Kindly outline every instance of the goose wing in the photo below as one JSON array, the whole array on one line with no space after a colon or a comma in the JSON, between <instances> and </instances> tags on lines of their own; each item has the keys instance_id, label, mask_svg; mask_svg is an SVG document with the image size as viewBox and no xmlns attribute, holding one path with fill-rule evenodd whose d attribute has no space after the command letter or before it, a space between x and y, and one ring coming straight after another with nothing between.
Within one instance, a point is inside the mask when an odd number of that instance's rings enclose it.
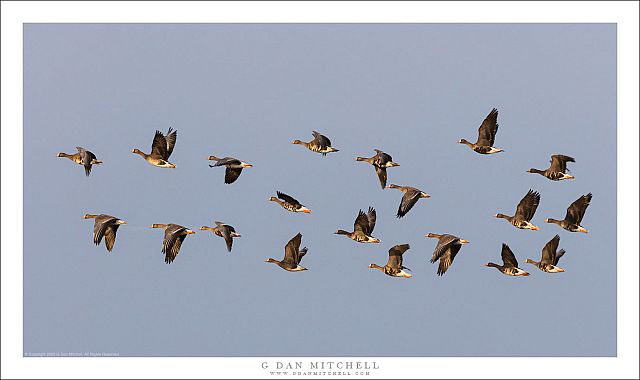
<instances>
[{"instance_id":1,"label":"goose wing","mask_svg":"<svg viewBox=\"0 0 640 380\"><path fill-rule=\"evenodd\" d=\"M491 112L487 116L482 123L478 130L478 138L476 144L483 146L493 146L498 127L497 119L498 115L498 110L494 107Z\"/></svg>"},{"instance_id":2,"label":"goose wing","mask_svg":"<svg viewBox=\"0 0 640 380\"><path fill-rule=\"evenodd\" d=\"M177 138L177 131L173 130L172 132L172 128L169 128L169 129L166 136L166 158L164 159L168 159L171 155L173 151Z\"/></svg>"},{"instance_id":3,"label":"goose wing","mask_svg":"<svg viewBox=\"0 0 640 380\"><path fill-rule=\"evenodd\" d=\"M560 239L559 235L555 235L549 242L547 242L542 251L542 257L541 262L547 264L556 265L554 264L556 257L556 252Z\"/></svg>"},{"instance_id":4,"label":"goose wing","mask_svg":"<svg viewBox=\"0 0 640 380\"><path fill-rule=\"evenodd\" d=\"M367 214L368 225L368 229L367 233L370 234L373 232L376 222L376 211L373 207L369 207Z\"/></svg>"},{"instance_id":5,"label":"goose wing","mask_svg":"<svg viewBox=\"0 0 640 380\"><path fill-rule=\"evenodd\" d=\"M284 258L282 262L286 264L291 267L296 267L300 261L301 256L299 254L299 249L301 242L302 234L298 233L286 244L285 249L285 254Z\"/></svg>"},{"instance_id":6,"label":"goose wing","mask_svg":"<svg viewBox=\"0 0 640 380\"><path fill-rule=\"evenodd\" d=\"M375 170L382 188L384 189L386 187L387 181L387 172L385 167L381 167L376 165Z\"/></svg>"},{"instance_id":7,"label":"goose wing","mask_svg":"<svg viewBox=\"0 0 640 380\"><path fill-rule=\"evenodd\" d=\"M241 163L240 160L237 159L232 157L224 157L216 162L216 164L212 167L220 166L240 164Z\"/></svg>"},{"instance_id":8,"label":"goose wing","mask_svg":"<svg viewBox=\"0 0 640 380\"><path fill-rule=\"evenodd\" d=\"M236 181L239 177L242 171L242 168L232 168L228 166L227 166L225 170L225 184L230 184Z\"/></svg>"},{"instance_id":9,"label":"goose wing","mask_svg":"<svg viewBox=\"0 0 640 380\"><path fill-rule=\"evenodd\" d=\"M375 159L374 163L375 162L376 166L383 166L387 164L388 162L392 162L392 157L388 154L380 150L376 149L374 149L376 153Z\"/></svg>"},{"instance_id":10,"label":"goose wing","mask_svg":"<svg viewBox=\"0 0 640 380\"><path fill-rule=\"evenodd\" d=\"M440 257L437 273L440 277L446 272L451 265L457 254L461 248L461 244L451 244Z\"/></svg>"},{"instance_id":11,"label":"goose wing","mask_svg":"<svg viewBox=\"0 0 640 380\"><path fill-rule=\"evenodd\" d=\"M170 263L174 261L179 252L181 245L187 235L185 233L186 229L185 227L173 224L169 224L165 231L163 243L163 247L162 252L165 253L165 262Z\"/></svg>"},{"instance_id":12,"label":"goose wing","mask_svg":"<svg viewBox=\"0 0 640 380\"><path fill-rule=\"evenodd\" d=\"M370 233L369 218L370 217L361 210L360 209L358 215L355 220L354 225L354 232L360 231L361 232L367 235Z\"/></svg>"},{"instance_id":13,"label":"goose wing","mask_svg":"<svg viewBox=\"0 0 640 380\"><path fill-rule=\"evenodd\" d=\"M301 205L296 199L288 195L281 192L277 191L277 197L282 200L293 205Z\"/></svg>"},{"instance_id":14,"label":"goose wing","mask_svg":"<svg viewBox=\"0 0 640 380\"><path fill-rule=\"evenodd\" d=\"M397 212L397 218L401 218L407 214L410 210L417 202L420 198L421 192L417 189L412 188L406 191L403 196Z\"/></svg>"},{"instance_id":15,"label":"goose wing","mask_svg":"<svg viewBox=\"0 0 640 380\"><path fill-rule=\"evenodd\" d=\"M90 173L92 168L92 164L91 164L94 159L97 159L95 155L92 152L88 151L81 147L76 147L80 155L81 161L85 169L85 173L88 177Z\"/></svg>"},{"instance_id":16,"label":"goose wing","mask_svg":"<svg viewBox=\"0 0 640 380\"><path fill-rule=\"evenodd\" d=\"M540 201L540 194L530 189L526 195L522 199L519 203L517 207L515 217L523 220L530 221L534 215L536 211Z\"/></svg>"},{"instance_id":17,"label":"goose wing","mask_svg":"<svg viewBox=\"0 0 640 380\"><path fill-rule=\"evenodd\" d=\"M405 252L410 248L409 244L402 244L400 245L396 245L389 250L389 256L387 266L391 268L395 271L399 271L403 269L403 260L402 256L404 252Z\"/></svg>"},{"instance_id":18,"label":"goose wing","mask_svg":"<svg viewBox=\"0 0 640 380\"><path fill-rule=\"evenodd\" d=\"M567 209L565 220L579 225L583 218L586 210L589 205L592 198L592 194L588 193L587 195L583 195L571 204Z\"/></svg>"},{"instance_id":19,"label":"goose wing","mask_svg":"<svg viewBox=\"0 0 640 380\"><path fill-rule=\"evenodd\" d=\"M152 144L152 147L150 155L154 157L166 160L168 158L167 147L167 141L164 135L160 131L156 130Z\"/></svg>"},{"instance_id":20,"label":"goose wing","mask_svg":"<svg viewBox=\"0 0 640 380\"><path fill-rule=\"evenodd\" d=\"M557 265L559 261L559 259L567 252L563 249L559 250L561 251L556 252L556 254L554 260L553 265Z\"/></svg>"},{"instance_id":21,"label":"goose wing","mask_svg":"<svg viewBox=\"0 0 640 380\"><path fill-rule=\"evenodd\" d=\"M106 230L108 229L110 225L113 225L117 218L109 215L101 214L95 218L94 227L94 232L93 234L94 242L97 246L102 240L105 235Z\"/></svg>"},{"instance_id":22,"label":"goose wing","mask_svg":"<svg viewBox=\"0 0 640 380\"><path fill-rule=\"evenodd\" d=\"M117 231L120 225L118 224L110 224L105 231L104 236L105 240L105 244L108 251L111 252L115 243Z\"/></svg>"},{"instance_id":23,"label":"goose wing","mask_svg":"<svg viewBox=\"0 0 640 380\"><path fill-rule=\"evenodd\" d=\"M507 244L503 243L502 246L502 250L501 254L503 263L505 267L518 267L518 263L516 258L514 254L510 248Z\"/></svg>"},{"instance_id":24,"label":"goose wing","mask_svg":"<svg viewBox=\"0 0 640 380\"><path fill-rule=\"evenodd\" d=\"M331 146L331 141L325 136L316 131L312 131L313 137L314 135L314 139L313 141L315 145L319 145L322 149L326 149L326 148Z\"/></svg>"},{"instance_id":25,"label":"goose wing","mask_svg":"<svg viewBox=\"0 0 640 380\"><path fill-rule=\"evenodd\" d=\"M552 155L551 158L551 163L550 170L556 172L560 172L564 173L566 170L566 166L567 162L575 162L575 159L571 157L564 155Z\"/></svg>"},{"instance_id":26,"label":"goose wing","mask_svg":"<svg viewBox=\"0 0 640 380\"><path fill-rule=\"evenodd\" d=\"M441 258L446 251L453 245L459 242L460 238L453 235L448 234L444 234L438 239L438 243L435 248L430 261L432 263Z\"/></svg>"},{"instance_id":27,"label":"goose wing","mask_svg":"<svg viewBox=\"0 0 640 380\"><path fill-rule=\"evenodd\" d=\"M215 221L215 223L218 227L226 244L229 253L232 249L233 239L231 235L232 232L236 232L234 228L223 223L218 221Z\"/></svg>"}]
</instances>

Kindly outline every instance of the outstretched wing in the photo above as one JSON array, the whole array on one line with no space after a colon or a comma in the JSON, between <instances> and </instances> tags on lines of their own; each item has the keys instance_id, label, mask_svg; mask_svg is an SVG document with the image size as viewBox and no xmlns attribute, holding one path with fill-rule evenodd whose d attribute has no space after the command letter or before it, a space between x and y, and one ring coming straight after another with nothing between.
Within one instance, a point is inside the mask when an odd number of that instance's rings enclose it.
<instances>
[{"instance_id":1,"label":"outstretched wing","mask_svg":"<svg viewBox=\"0 0 640 380\"><path fill-rule=\"evenodd\" d=\"M331 146L331 141L325 136L316 131L312 131L313 137L314 135L314 140L315 144L320 146L322 149L326 149L326 148Z\"/></svg>"},{"instance_id":2,"label":"outstretched wing","mask_svg":"<svg viewBox=\"0 0 640 380\"><path fill-rule=\"evenodd\" d=\"M498 116L498 112L496 108L493 108L492 110L484 120L478 130L478 138L476 144L483 146L493 146L495 138L498 128L497 118Z\"/></svg>"},{"instance_id":3,"label":"outstretched wing","mask_svg":"<svg viewBox=\"0 0 640 380\"><path fill-rule=\"evenodd\" d=\"M294 198L288 195L278 191L276 192L278 198L288 203L295 205L300 205L300 203Z\"/></svg>"},{"instance_id":4,"label":"outstretched wing","mask_svg":"<svg viewBox=\"0 0 640 380\"><path fill-rule=\"evenodd\" d=\"M225 184L230 184L236 181L240 175L242 171L242 168L231 168L227 166L226 170L225 171Z\"/></svg>"},{"instance_id":5,"label":"outstretched wing","mask_svg":"<svg viewBox=\"0 0 640 380\"><path fill-rule=\"evenodd\" d=\"M371 231L370 232L369 220L369 216L366 214L361 210L360 209L357 217L354 223L354 232L359 231L363 233L368 235Z\"/></svg>"},{"instance_id":6,"label":"outstretched wing","mask_svg":"<svg viewBox=\"0 0 640 380\"><path fill-rule=\"evenodd\" d=\"M177 131L172 131L172 128L170 127L167 133L166 138L166 158L164 159L168 159L171 155L173 151L177 138Z\"/></svg>"},{"instance_id":7,"label":"outstretched wing","mask_svg":"<svg viewBox=\"0 0 640 380\"><path fill-rule=\"evenodd\" d=\"M368 223L368 229L367 233L370 234L373 232L376 222L376 211L373 207L369 207L367 215Z\"/></svg>"},{"instance_id":8,"label":"outstretched wing","mask_svg":"<svg viewBox=\"0 0 640 380\"><path fill-rule=\"evenodd\" d=\"M88 151L81 147L76 147L80 155L81 161L85 169L85 172L86 176L89 176L92 168L92 161L97 158L96 157L92 152Z\"/></svg>"},{"instance_id":9,"label":"outstretched wing","mask_svg":"<svg viewBox=\"0 0 640 380\"><path fill-rule=\"evenodd\" d=\"M461 248L462 244L453 244L448 247L444 253L440 258L437 274L441 276L446 272L451 265L457 254Z\"/></svg>"},{"instance_id":10,"label":"outstretched wing","mask_svg":"<svg viewBox=\"0 0 640 380\"><path fill-rule=\"evenodd\" d=\"M501 253L502 259L504 266L509 267L518 267L518 263L516 258L514 254L510 248L507 244L503 243L502 246L502 251Z\"/></svg>"},{"instance_id":11,"label":"outstretched wing","mask_svg":"<svg viewBox=\"0 0 640 380\"><path fill-rule=\"evenodd\" d=\"M107 215L101 214L95 218L94 225L94 234L93 232L94 244L99 245L105 235L106 230L110 227L117 218Z\"/></svg>"},{"instance_id":12,"label":"outstretched wing","mask_svg":"<svg viewBox=\"0 0 640 380\"><path fill-rule=\"evenodd\" d=\"M115 243L117 231L120 225L118 224L111 224L105 231L104 235L105 239L105 244L108 251L111 252Z\"/></svg>"},{"instance_id":13,"label":"outstretched wing","mask_svg":"<svg viewBox=\"0 0 640 380\"><path fill-rule=\"evenodd\" d=\"M166 160L168 158L167 147L167 141L164 135L160 131L156 130L152 144L151 154L149 155Z\"/></svg>"},{"instance_id":14,"label":"outstretched wing","mask_svg":"<svg viewBox=\"0 0 640 380\"><path fill-rule=\"evenodd\" d=\"M444 234L438 239L438 243L433 252L432 257L430 261L432 263L441 258L446 251L454 244L461 240L457 237L449 234Z\"/></svg>"},{"instance_id":15,"label":"outstretched wing","mask_svg":"<svg viewBox=\"0 0 640 380\"><path fill-rule=\"evenodd\" d=\"M403 264L402 266L403 261L402 257L403 253L407 251L410 247L409 244L404 244L400 245L396 245L389 250L389 256L387 266L393 269L398 271L403 269Z\"/></svg>"},{"instance_id":16,"label":"outstretched wing","mask_svg":"<svg viewBox=\"0 0 640 380\"><path fill-rule=\"evenodd\" d=\"M283 262L291 267L296 267L300 261L299 250L300 245L302 236L301 233L298 233L286 244L285 249L285 254Z\"/></svg>"},{"instance_id":17,"label":"outstretched wing","mask_svg":"<svg viewBox=\"0 0 640 380\"><path fill-rule=\"evenodd\" d=\"M534 215L536 211L540 201L540 194L530 189L526 195L522 199L519 203L516 210L515 217L523 220L530 221Z\"/></svg>"},{"instance_id":18,"label":"outstretched wing","mask_svg":"<svg viewBox=\"0 0 640 380\"><path fill-rule=\"evenodd\" d=\"M542 251L542 257L541 262L547 264L556 265L554 264L556 257L556 252L560 239L559 235L555 235L549 242L547 242Z\"/></svg>"},{"instance_id":19,"label":"outstretched wing","mask_svg":"<svg viewBox=\"0 0 640 380\"><path fill-rule=\"evenodd\" d=\"M552 155L551 158L551 163L550 170L556 172L560 172L564 173L566 170L566 163L569 162L575 162L575 159L571 157L563 155Z\"/></svg>"},{"instance_id":20,"label":"outstretched wing","mask_svg":"<svg viewBox=\"0 0 640 380\"><path fill-rule=\"evenodd\" d=\"M583 218L586 210L589 205L592 198L592 193L588 193L587 195L583 195L571 204L567 209L565 220L579 225Z\"/></svg>"},{"instance_id":21,"label":"outstretched wing","mask_svg":"<svg viewBox=\"0 0 640 380\"><path fill-rule=\"evenodd\" d=\"M407 214L410 210L417 202L420 198L421 192L416 189L411 189L406 191L403 196L397 212L397 218L401 218Z\"/></svg>"},{"instance_id":22,"label":"outstretched wing","mask_svg":"<svg viewBox=\"0 0 640 380\"><path fill-rule=\"evenodd\" d=\"M559 261L559 259L567 252L563 249L562 249L556 253L554 260L553 265L557 265Z\"/></svg>"},{"instance_id":23,"label":"outstretched wing","mask_svg":"<svg viewBox=\"0 0 640 380\"><path fill-rule=\"evenodd\" d=\"M217 221L215 221L215 223L218 227L226 244L229 253L232 249L233 239L231 236L232 229L234 231L233 227L226 225L221 222Z\"/></svg>"},{"instance_id":24,"label":"outstretched wing","mask_svg":"<svg viewBox=\"0 0 640 380\"><path fill-rule=\"evenodd\" d=\"M165 263L170 263L174 261L179 252L181 245L184 240L186 236L185 232L187 228L177 225L169 225L165 230L162 253L165 253Z\"/></svg>"},{"instance_id":25,"label":"outstretched wing","mask_svg":"<svg viewBox=\"0 0 640 380\"><path fill-rule=\"evenodd\" d=\"M385 167L375 166L374 165L376 173L379 179L381 186L384 189L386 187L387 179L387 172Z\"/></svg>"}]
</instances>

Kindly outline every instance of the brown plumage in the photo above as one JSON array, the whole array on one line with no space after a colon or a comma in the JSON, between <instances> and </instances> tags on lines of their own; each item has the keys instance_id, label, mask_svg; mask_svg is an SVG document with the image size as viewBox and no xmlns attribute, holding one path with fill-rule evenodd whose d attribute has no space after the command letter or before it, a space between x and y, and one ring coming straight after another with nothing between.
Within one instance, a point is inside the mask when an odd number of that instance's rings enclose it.
<instances>
[{"instance_id":1,"label":"brown plumage","mask_svg":"<svg viewBox=\"0 0 640 380\"><path fill-rule=\"evenodd\" d=\"M521 200L518 205L514 217L499 213L494 216L497 218L504 218L517 228L522 229L539 230L539 228L531 223L530 222L536 211L540 201L540 194L530 189L526 195Z\"/></svg>"},{"instance_id":2,"label":"brown plumage","mask_svg":"<svg viewBox=\"0 0 640 380\"><path fill-rule=\"evenodd\" d=\"M502 273L506 275L513 276L529 276L529 273L519 268L518 267L518 263L516 257L507 244L503 243L502 245L501 258L502 256L503 265L500 265L490 262L484 265L490 267L494 267Z\"/></svg>"},{"instance_id":3,"label":"brown plumage","mask_svg":"<svg viewBox=\"0 0 640 380\"><path fill-rule=\"evenodd\" d=\"M147 154L136 148L132 150L132 152L141 156L149 163L157 167L166 168L176 168L176 165L169 162L168 160L172 153L177 139L177 131L173 131L170 127L165 137L160 131L156 130L153 141L151 153Z\"/></svg>"},{"instance_id":4,"label":"brown plumage","mask_svg":"<svg viewBox=\"0 0 640 380\"><path fill-rule=\"evenodd\" d=\"M452 264L452 263L463 244L467 244L470 242L450 234L441 234L429 233L424 236L431 238L438 238L438 243L433 252L430 262L433 263L439 260L439 264L437 272L438 276L442 276Z\"/></svg>"},{"instance_id":5,"label":"brown plumage","mask_svg":"<svg viewBox=\"0 0 640 380\"><path fill-rule=\"evenodd\" d=\"M389 250L389 256L387 264L383 267L373 263L369 265L369 268L377 269L389 276L398 277L410 278L413 276L406 272L405 269L410 270L410 269L403 266L403 254L410 248L409 244L403 244L399 245L396 245Z\"/></svg>"},{"instance_id":6,"label":"brown plumage","mask_svg":"<svg viewBox=\"0 0 640 380\"><path fill-rule=\"evenodd\" d=\"M392 167L400 166L399 164L395 163L390 155L378 149L374 149L377 154L372 157L368 158L362 157L356 157L355 160L358 161L363 161L369 163L374 166L377 175L382 188L383 190L386 186L387 180L387 173L386 169Z\"/></svg>"},{"instance_id":7,"label":"brown plumage","mask_svg":"<svg viewBox=\"0 0 640 380\"><path fill-rule=\"evenodd\" d=\"M406 186L400 186L393 184L387 186L387 188L398 189L404 193L397 211L397 218L403 218L417 202L421 198L430 198L430 195L414 187Z\"/></svg>"},{"instance_id":8,"label":"brown plumage","mask_svg":"<svg viewBox=\"0 0 640 380\"><path fill-rule=\"evenodd\" d=\"M350 232L340 229L335 232L335 234L344 235L357 242L362 243L380 243L379 239L372 236L371 235L375 226L376 220L376 211L373 207L369 207L368 211L366 214L360 209L354 224L354 231Z\"/></svg>"},{"instance_id":9,"label":"brown plumage","mask_svg":"<svg viewBox=\"0 0 640 380\"><path fill-rule=\"evenodd\" d=\"M277 260L272 258L268 258L265 262L273 263L277 265L283 269L294 272L297 271L303 271L308 269L299 265L301 260L307 252L308 250L306 247L299 249L301 243L302 235L299 233L289 241L285 247L285 255L282 261Z\"/></svg>"},{"instance_id":10,"label":"brown plumage","mask_svg":"<svg viewBox=\"0 0 640 380\"><path fill-rule=\"evenodd\" d=\"M233 243L233 238L241 237L241 235L237 233L234 227L215 220L216 227L202 226L199 230L206 230L210 231L214 234L224 239L227 247L228 252L231 252Z\"/></svg>"},{"instance_id":11,"label":"brown plumage","mask_svg":"<svg viewBox=\"0 0 640 380\"><path fill-rule=\"evenodd\" d=\"M302 145L310 150L317 153L321 153L324 157L328 153L334 152L338 152L340 150L331 147L331 141L325 136L316 131L312 131L314 139L308 142L301 141L296 139L291 143L294 144Z\"/></svg>"},{"instance_id":12,"label":"brown plumage","mask_svg":"<svg viewBox=\"0 0 640 380\"><path fill-rule=\"evenodd\" d=\"M574 158L568 156L556 154L551 156L550 167L544 170L541 170L533 168L530 169L526 172L532 173L536 173L541 175L551 180L555 181L567 179L572 179L576 178L572 175L566 174L567 168L566 169L567 162L575 162Z\"/></svg>"},{"instance_id":13,"label":"brown plumage","mask_svg":"<svg viewBox=\"0 0 640 380\"><path fill-rule=\"evenodd\" d=\"M478 137L476 143L472 143L464 139L460 139L458 143L464 144L470 147L474 151L481 154L491 154L503 152L503 149L493 147L495 140L495 136L497 132L499 124L497 122L498 110L494 107L484 120L478 130Z\"/></svg>"},{"instance_id":14,"label":"brown plumage","mask_svg":"<svg viewBox=\"0 0 640 380\"><path fill-rule=\"evenodd\" d=\"M541 270L548 273L554 273L565 272L564 269L557 266L559 260L565 253L564 248L557 252L557 246L558 248L560 238L559 235L555 235L544 247L542 251L542 257L540 262L537 262L530 259L526 259L526 263L533 264Z\"/></svg>"},{"instance_id":15,"label":"brown plumage","mask_svg":"<svg viewBox=\"0 0 640 380\"><path fill-rule=\"evenodd\" d=\"M208 165L211 167L226 166L224 184L230 184L236 181L242 172L243 168L251 168L253 165L237 159L230 157L219 158L213 155L208 157L208 160L217 161L215 165Z\"/></svg>"},{"instance_id":16,"label":"brown plumage","mask_svg":"<svg viewBox=\"0 0 640 380\"><path fill-rule=\"evenodd\" d=\"M277 197L271 197L267 200L274 202L278 204L285 209L292 212L299 212L310 213L313 211L303 205L294 198L288 195L281 192L277 191Z\"/></svg>"},{"instance_id":17,"label":"brown plumage","mask_svg":"<svg viewBox=\"0 0 640 380\"><path fill-rule=\"evenodd\" d=\"M183 226L175 224L153 224L148 228L159 228L164 230L164 235L162 251L165 255L165 263L169 264L173 262L179 253L182 244L187 235L191 234L195 234L195 232Z\"/></svg>"},{"instance_id":18,"label":"brown plumage","mask_svg":"<svg viewBox=\"0 0 640 380\"><path fill-rule=\"evenodd\" d=\"M84 166L86 176L89 176L93 165L103 164L104 163L96 158L95 154L81 147L75 147L79 151L74 154L69 154L62 152L58 153L57 157L63 157L67 158L76 163Z\"/></svg>"},{"instance_id":19,"label":"brown plumage","mask_svg":"<svg viewBox=\"0 0 640 380\"><path fill-rule=\"evenodd\" d=\"M111 252L115 243L117 231L120 225L127 224L127 222L118 218L104 214L97 215L91 214L86 214L82 217L85 219L95 219L93 233L93 240L95 245L99 245L104 237L105 239L105 245L108 252Z\"/></svg>"},{"instance_id":20,"label":"brown plumage","mask_svg":"<svg viewBox=\"0 0 640 380\"><path fill-rule=\"evenodd\" d=\"M565 217L563 220L558 220L550 218L545 219L545 222L556 224L568 231L573 232L579 232L588 233L589 231L580 225L585 214L586 210L589 205L593 194L589 193L582 196L572 203L567 209Z\"/></svg>"}]
</instances>

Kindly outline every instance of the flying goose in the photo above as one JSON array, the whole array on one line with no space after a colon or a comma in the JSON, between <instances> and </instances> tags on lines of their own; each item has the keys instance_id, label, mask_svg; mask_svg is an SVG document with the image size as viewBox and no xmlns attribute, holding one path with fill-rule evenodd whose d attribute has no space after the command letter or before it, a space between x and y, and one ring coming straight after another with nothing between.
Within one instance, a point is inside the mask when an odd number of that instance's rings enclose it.
<instances>
[{"instance_id":1,"label":"flying goose","mask_svg":"<svg viewBox=\"0 0 640 380\"><path fill-rule=\"evenodd\" d=\"M559 260L565 253L564 248L557 252L557 246L558 248L560 238L559 235L555 235L549 242L547 242L542 251L542 257L540 262L538 262L528 259L527 258L526 263L533 264L541 270L545 272L552 273L565 272L565 270L557 266Z\"/></svg>"},{"instance_id":2,"label":"flying goose","mask_svg":"<svg viewBox=\"0 0 640 380\"><path fill-rule=\"evenodd\" d=\"M572 179L576 178L572 175L566 174L567 168L566 169L567 162L575 162L574 158L568 156L556 154L551 156L551 163L549 169L541 170L533 168L530 169L526 172L533 173L537 173L551 180L555 181L567 179Z\"/></svg>"},{"instance_id":3,"label":"flying goose","mask_svg":"<svg viewBox=\"0 0 640 380\"><path fill-rule=\"evenodd\" d=\"M93 234L93 238L95 245L99 245L104 237L105 239L105 245L108 252L112 251L115 241L117 231L120 225L127 224L127 222L118 218L104 214L97 215L91 214L86 214L82 217L85 219L95 219Z\"/></svg>"},{"instance_id":4,"label":"flying goose","mask_svg":"<svg viewBox=\"0 0 640 380\"><path fill-rule=\"evenodd\" d=\"M404 244L400 245L396 245L389 250L389 256L387 264L383 268L374 263L370 264L368 268L374 268L379 270L389 276L398 277L411 278L412 274L407 273L404 269L410 270L403 266L403 254L410 248L409 244Z\"/></svg>"},{"instance_id":5,"label":"flying goose","mask_svg":"<svg viewBox=\"0 0 640 380\"><path fill-rule=\"evenodd\" d=\"M518 205L514 216L510 216L499 213L494 216L497 218L504 218L517 228L522 229L539 230L539 228L531 223L530 222L535 213L540 201L540 194L530 189L526 195L521 200Z\"/></svg>"},{"instance_id":6,"label":"flying goose","mask_svg":"<svg viewBox=\"0 0 640 380\"><path fill-rule=\"evenodd\" d=\"M155 166L163 168L174 168L177 166L167 161L171 155L175 145L177 137L177 131L173 131L170 127L165 137L160 131L156 130L152 145L152 149L150 154L146 154L138 149L133 149L132 152L141 156L149 163Z\"/></svg>"},{"instance_id":7,"label":"flying goose","mask_svg":"<svg viewBox=\"0 0 640 380\"><path fill-rule=\"evenodd\" d=\"M324 157L328 153L334 152L338 152L340 150L331 147L331 141L325 136L316 131L312 131L314 139L308 142L304 142L296 139L291 144L296 144L303 145L313 152L321 153Z\"/></svg>"},{"instance_id":8,"label":"flying goose","mask_svg":"<svg viewBox=\"0 0 640 380\"><path fill-rule=\"evenodd\" d=\"M438 238L438 243L433 252L430 262L433 263L438 260L440 261L437 272L438 276L442 276L452 264L453 261L463 244L470 243L466 240L449 234L441 234L429 233L424 235L429 238Z\"/></svg>"},{"instance_id":9,"label":"flying goose","mask_svg":"<svg viewBox=\"0 0 640 380\"><path fill-rule=\"evenodd\" d=\"M301 249L299 248L301 243L302 236L299 232L286 244L285 249L285 255L282 261L279 261L272 258L268 258L265 262L272 263L276 264L285 270L294 272L307 270L308 269L299 265L301 260L307 252L309 250L305 247Z\"/></svg>"},{"instance_id":10,"label":"flying goose","mask_svg":"<svg viewBox=\"0 0 640 380\"><path fill-rule=\"evenodd\" d=\"M286 194L276 191L277 198L272 196L267 200L275 202L282 206L285 209L292 212L299 212L310 213L313 211L301 204L294 198Z\"/></svg>"},{"instance_id":11,"label":"flying goose","mask_svg":"<svg viewBox=\"0 0 640 380\"><path fill-rule=\"evenodd\" d=\"M354 223L354 232L349 232L340 229L335 232L335 234L344 235L357 242L364 243L380 243L379 239L371 236L376 222L376 211L373 207L369 207L367 215L361 209Z\"/></svg>"},{"instance_id":12,"label":"flying goose","mask_svg":"<svg viewBox=\"0 0 640 380\"><path fill-rule=\"evenodd\" d=\"M232 251L233 238L241 237L241 235L236 232L234 227L215 220L216 227L202 226L199 230L208 230L212 232L212 233L216 235L224 238L227 248L228 252Z\"/></svg>"},{"instance_id":13,"label":"flying goose","mask_svg":"<svg viewBox=\"0 0 640 380\"><path fill-rule=\"evenodd\" d=\"M358 161L363 161L369 163L373 165L380 182L383 190L386 186L387 180L387 174L386 169L392 167L401 166L393 161L392 158L389 154L377 149L373 150L377 153L372 157L368 158L362 157L356 157L355 160Z\"/></svg>"},{"instance_id":14,"label":"flying goose","mask_svg":"<svg viewBox=\"0 0 640 380\"><path fill-rule=\"evenodd\" d=\"M501 152L503 152L503 149L493 147L499 124L497 123L498 111L495 107L492 110L484 120L478 130L478 137L476 143L471 143L465 139L460 139L458 143L464 144L470 147L474 151L481 154L491 154Z\"/></svg>"},{"instance_id":15,"label":"flying goose","mask_svg":"<svg viewBox=\"0 0 640 380\"><path fill-rule=\"evenodd\" d=\"M225 178L224 180L225 184L230 184L236 181L242 172L243 168L249 168L254 166L250 164L231 157L219 158L213 155L208 157L208 160L217 161L215 165L208 165L211 167L226 166L225 174Z\"/></svg>"},{"instance_id":16,"label":"flying goose","mask_svg":"<svg viewBox=\"0 0 640 380\"><path fill-rule=\"evenodd\" d=\"M159 228L164 229L164 235L162 251L165 255L165 263L169 264L173 262L178 254L182 243L188 234L195 234L195 232L185 227L175 224L153 224L148 228Z\"/></svg>"},{"instance_id":17,"label":"flying goose","mask_svg":"<svg viewBox=\"0 0 640 380\"><path fill-rule=\"evenodd\" d=\"M414 187L406 186L400 186L392 184L386 187L387 188L397 189L403 192L404 194L401 200L397 213L397 218L401 218L407 214L410 210L417 202L421 198L430 198L430 195Z\"/></svg>"},{"instance_id":18,"label":"flying goose","mask_svg":"<svg viewBox=\"0 0 640 380\"><path fill-rule=\"evenodd\" d=\"M529 273L519 268L518 267L518 263L516 257L507 244L503 243L502 248L501 256L502 256L503 265L499 265L492 262L485 264L485 266L497 268L500 272L506 275L513 276L529 276Z\"/></svg>"},{"instance_id":19,"label":"flying goose","mask_svg":"<svg viewBox=\"0 0 640 380\"><path fill-rule=\"evenodd\" d=\"M95 154L81 147L75 147L79 151L74 154L69 154L62 152L58 153L57 157L63 157L67 158L76 163L84 166L86 176L89 176L93 165L101 164L104 163L96 158Z\"/></svg>"},{"instance_id":20,"label":"flying goose","mask_svg":"<svg viewBox=\"0 0 640 380\"><path fill-rule=\"evenodd\" d=\"M554 223L571 232L579 232L588 233L589 231L581 226L580 225L585 213L586 209L589 205L593 195L589 192L587 195L583 195L571 204L567 209L566 215L563 220L558 220L550 218L545 219L545 222L550 223Z\"/></svg>"}]
</instances>

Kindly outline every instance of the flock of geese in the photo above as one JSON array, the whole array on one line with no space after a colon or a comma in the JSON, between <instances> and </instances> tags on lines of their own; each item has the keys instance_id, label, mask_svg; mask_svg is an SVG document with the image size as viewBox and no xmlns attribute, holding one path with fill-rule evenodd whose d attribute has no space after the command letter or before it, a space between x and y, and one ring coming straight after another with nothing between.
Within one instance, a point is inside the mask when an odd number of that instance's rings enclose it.
<instances>
[{"instance_id":1,"label":"flock of geese","mask_svg":"<svg viewBox=\"0 0 640 380\"><path fill-rule=\"evenodd\" d=\"M376 154L370 158L356 157L356 161L367 162L373 166L382 188L399 189L403 194L397 213L398 218L405 216L421 198L430 198L429 194L417 188L409 186L387 185L387 169L399 166L390 155L375 148ZM149 164L162 168L177 168L169 160L177 141L177 131L170 128L166 135L159 131L155 132L150 154L146 154L137 148L131 152L139 155ZM437 275L441 276L449 269L462 246L470 242L462 238L449 234L427 233L425 237L439 239L429 262L434 263L438 261ZM458 141L480 154L496 154L504 150L493 146L498 128L498 111L494 107L478 128L478 138L474 144L462 138ZM494 217L504 219L519 229L539 230L531 221L540 202L540 194L530 189L519 203L513 216L498 213ZM94 219L93 241L98 246L104 238L107 251L111 252L114 246L118 228L127 222L116 217L104 214L85 214L84 219ZM175 260L186 237L196 232L179 224L151 224L150 228L164 229L162 249L167 264ZM334 234L343 235L359 243L380 243L380 239L372 236L376 221L376 210L370 206L366 212L360 210L355 220L352 233L339 228ZM569 232L589 232L580 224L593 195L589 193L581 196L568 207L564 220L548 218L544 222L556 224ZM308 269L299 264L308 251L306 247L300 248L302 236L299 232L285 246L283 260L268 258L266 262L275 264L288 271L303 271ZM398 244L389 249L387 263L383 266L371 263L368 268L377 269L389 276L408 278L413 276L403 264L403 254L410 248L409 244ZM558 265L558 261L565 254L565 249L558 250L560 236L556 235L543 247L540 261L525 260L546 273L565 272ZM557 154L551 157L550 167L544 170L531 168L527 172L540 174L550 180L557 181L576 178L567 173L567 163L576 161L571 157ZM208 160L215 161L211 168L225 166L224 184L231 184L237 181L243 170L253 166L236 158L209 156ZM520 268L517 259L507 244L503 243L501 254L503 265L490 262L484 266L493 267L508 276L528 276L529 273ZM292 144L302 145L311 151L325 155L340 151L331 146L331 140L318 132L313 131L313 139L308 142L294 140ZM95 154L81 147L77 147L77 154L58 153L58 157L65 157L84 167L86 176L90 175L93 165L102 164ZM215 220L215 227L203 226L199 230L207 230L225 241L227 249L231 253L234 238L242 237L231 225ZM293 197L279 191L268 200L278 204L287 211L309 213L313 212Z\"/></svg>"}]
</instances>

